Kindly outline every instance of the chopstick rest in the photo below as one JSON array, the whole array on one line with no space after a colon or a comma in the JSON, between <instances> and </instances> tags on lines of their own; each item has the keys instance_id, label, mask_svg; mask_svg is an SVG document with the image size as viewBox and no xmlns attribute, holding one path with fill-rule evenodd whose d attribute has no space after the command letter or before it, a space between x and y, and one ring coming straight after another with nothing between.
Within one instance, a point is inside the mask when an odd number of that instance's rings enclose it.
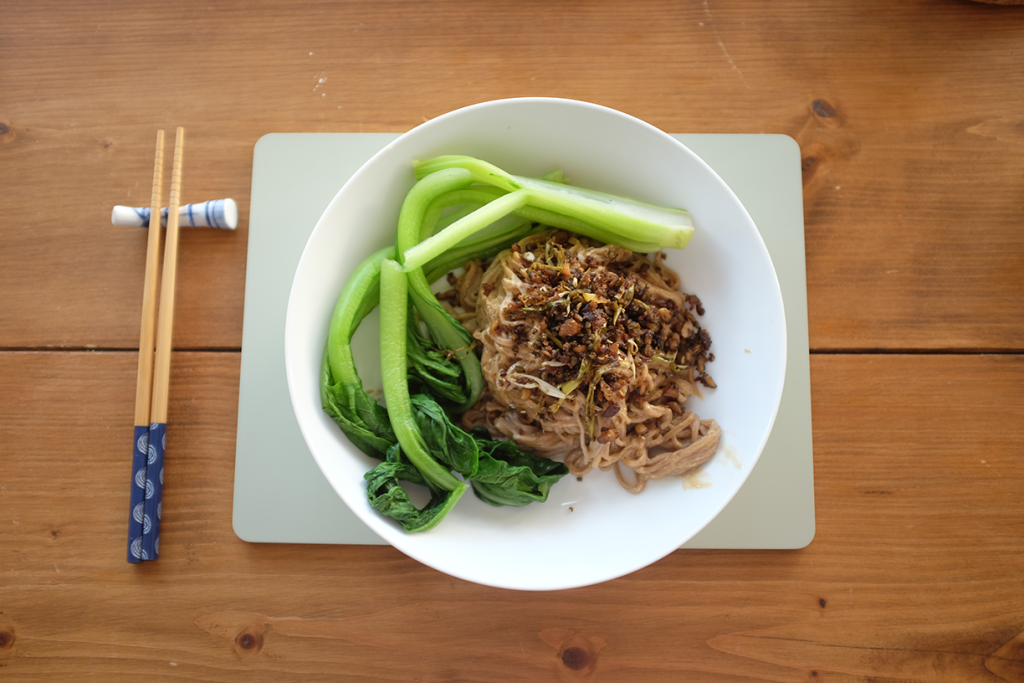
<instances>
[{"instance_id":1,"label":"chopstick rest","mask_svg":"<svg viewBox=\"0 0 1024 683\"><path fill-rule=\"evenodd\" d=\"M179 225L183 227L210 227L229 230L237 229L238 215L237 203L232 199L227 198L207 201L197 204L188 204L178 207ZM151 207L132 207L117 205L112 210L111 221L113 225L136 227L148 227L152 211ZM163 207L161 211L161 226L166 227L167 223L168 207Z\"/></svg>"}]
</instances>

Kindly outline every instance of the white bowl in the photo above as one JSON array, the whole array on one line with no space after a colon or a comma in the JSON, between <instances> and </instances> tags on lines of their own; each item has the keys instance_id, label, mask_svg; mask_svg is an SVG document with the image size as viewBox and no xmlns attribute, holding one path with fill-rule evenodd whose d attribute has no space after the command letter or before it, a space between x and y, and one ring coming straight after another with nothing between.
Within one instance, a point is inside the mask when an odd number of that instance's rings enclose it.
<instances>
[{"instance_id":1,"label":"white bowl","mask_svg":"<svg viewBox=\"0 0 1024 683\"><path fill-rule=\"evenodd\" d=\"M525 98L487 102L451 112L408 131L374 156L341 188L312 232L296 271L288 305L285 335L285 362L292 403L306 443L330 484L365 524L393 546L422 563L465 580L509 589L550 590L590 585L627 574L659 560L693 537L727 505L751 472L772 429L782 393L786 359L785 320L781 292L767 249L745 208L718 175L684 145L649 124L615 110L574 100ZM669 251L668 262L682 277L684 291L699 295L707 312L701 321L712 337L715 360L708 368L719 387L687 403L702 418L716 418L724 432L719 452L688 483L676 478L652 481L641 495L630 494L619 486L613 472L592 471L580 481L569 475L554 486L547 502L520 508L494 508L467 493L436 529L412 535L368 506L362 475L377 463L353 446L321 408L318 384L320 362L335 301L351 272L369 254L394 242L396 221L403 198L414 183L411 161L444 154L464 154L482 158L518 175L539 175L560 167L573 184L690 210L696 230L686 251ZM355 338L355 353L365 388L380 389L377 314L367 317Z\"/></svg>"}]
</instances>

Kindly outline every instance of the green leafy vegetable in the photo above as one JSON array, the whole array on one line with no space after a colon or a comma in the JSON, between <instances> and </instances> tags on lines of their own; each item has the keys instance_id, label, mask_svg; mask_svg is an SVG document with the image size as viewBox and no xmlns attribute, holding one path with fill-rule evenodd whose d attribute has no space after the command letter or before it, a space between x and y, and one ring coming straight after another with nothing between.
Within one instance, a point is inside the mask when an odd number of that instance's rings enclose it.
<instances>
[{"instance_id":1,"label":"green leafy vegetable","mask_svg":"<svg viewBox=\"0 0 1024 683\"><path fill-rule=\"evenodd\" d=\"M465 491L466 486L450 492L431 486L416 467L403 458L398 443L388 450L385 461L364 475L367 482L367 493L370 504L377 511L396 520L409 533L429 530L437 525L455 505ZM430 489L431 499L423 509L416 508L401 485L402 481L426 486Z\"/></svg>"},{"instance_id":2,"label":"green leafy vegetable","mask_svg":"<svg viewBox=\"0 0 1024 683\"><path fill-rule=\"evenodd\" d=\"M408 373L421 380L433 395L447 400L451 405L456 406L463 404L468 400L461 381L462 375L460 367L451 361L449 356L433 347L431 341L421 334L414 320L407 328Z\"/></svg>"},{"instance_id":3,"label":"green leafy vegetable","mask_svg":"<svg viewBox=\"0 0 1024 683\"><path fill-rule=\"evenodd\" d=\"M492 441L485 430L477 428L472 431L480 452L478 473L470 480L476 496L489 504L500 506L524 506L534 502L543 502L547 499L551 486L569 472L566 465L519 450L513 441Z\"/></svg>"},{"instance_id":4,"label":"green leafy vegetable","mask_svg":"<svg viewBox=\"0 0 1024 683\"><path fill-rule=\"evenodd\" d=\"M363 261L352 274L339 296L330 324L328 339L328 356L332 374L337 382L357 382L361 388L361 381L356 370L351 348L351 340L362 320L378 305L380 288L380 268L383 260L395 257L395 247L389 247L376 252Z\"/></svg>"},{"instance_id":5,"label":"green leafy vegetable","mask_svg":"<svg viewBox=\"0 0 1024 683\"><path fill-rule=\"evenodd\" d=\"M346 381L336 382L332 373L326 349L321 365L321 379L320 383L321 401L323 408L339 426L349 439L362 451L372 457L383 459L388 449L397 441L386 411L371 397L365 392L357 376L355 381Z\"/></svg>"},{"instance_id":6,"label":"green leafy vegetable","mask_svg":"<svg viewBox=\"0 0 1024 683\"><path fill-rule=\"evenodd\" d=\"M465 156L448 156L416 164L417 181L402 205L394 246L375 252L356 269L338 298L321 367L321 399L324 408L358 449L383 461L366 474L368 500L376 510L395 519L410 533L435 527L471 485L477 497L493 505L517 506L546 501L552 485L569 472L565 465L520 450L513 442L493 441L483 429L468 433L453 424L446 409L456 413L474 406L484 385L478 357L472 352L473 338L439 303L429 283L472 259L488 258L544 226L566 229L639 251L685 246L693 229L687 213L566 185L560 170L535 179L510 175L490 164ZM379 303L381 310L381 368L387 411L366 393L356 370L350 341L361 322ZM402 483L427 487L431 500L420 510L413 504ZM575 389L571 381L562 389Z\"/></svg>"},{"instance_id":7,"label":"green leafy vegetable","mask_svg":"<svg viewBox=\"0 0 1024 683\"><path fill-rule=\"evenodd\" d=\"M380 264L384 258L394 255L394 248L390 247L372 254L356 269L340 295L330 326L328 340L321 365L320 389L322 406L354 444L371 457L382 459L387 450L396 439L386 412L377 402L364 391L361 380L356 370L351 348L351 340L360 322L372 310L379 298Z\"/></svg>"},{"instance_id":8,"label":"green leafy vegetable","mask_svg":"<svg viewBox=\"0 0 1024 683\"><path fill-rule=\"evenodd\" d=\"M407 350L408 286L406 275L395 261L384 259L381 265L381 367L383 384L391 425L405 455L431 486L448 491L463 490L467 485L456 478L432 456L416 421L410 396L407 375Z\"/></svg>"},{"instance_id":9,"label":"green leafy vegetable","mask_svg":"<svg viewBox=\"0 0 1024 683\"><path fill-rule=\"evenodd\" d=\"M424 447L442 462L427 468L435 477L429 478L403 454L388 412L364 390L352 356L351 340L360 323L380 302L382 263L394 255L394 247L374 253L356 269L343 290L332 318L328 342L321 365L321 398L323 407L353 443L366 454L385 461L366 474L368 501L377 511L395 519L409 532L424 531L438 524L469 487L444 469L450 467L464 477L474 476L479 462L479 441L453 425L435 398L424 394L412 394L407 401L413 422L423 437ZM407 334L405 352L408 362L402 382L412 382L433 394L436 399L458 402L462 395L460 366L435 349L431 341L421 333L406 309L406 317L395 325L396 330L404 328ZM476 253L497 253L532 227L521 225L466 246ZM417 509L402 486L403 482L427 487L432 497L424 508ZM448 491L441 484L453 486ZM337 380L333 367L342 379Z\"/></svg>"},{"instance_id":10,"label":"green leafy vegetable","mask_svg":"<svg viewBox=\"0 0 1024 683\"><path fill-rule=\"evenodd\" d=\"M439 348L457 351L455 358L462 368L466 400L455 409L462 413L476 403L483 388L483 379L478 357L468 351L473 345L472 336L438 302L422 269L426 261L415 267L406 269L405 284L413 303L427 327L432 338ZM445 194L465 188L472 183L472 174L464 169L452 168L419 180L408 193L400 212L396 237L396 257L399 264L403 262L405 249L416 245L422 237L423 232L432 230L432 226L425 228L424 224L432 203ZM397 328L388 325L381 333L397 333ZM385 383L385 395L388 387ZM444 232L451 230L451 225ZM387 343L382 337L382 343Z\"/></svg>"},{"instance_id":11,"label":"green leafy vegetable","mask_svg":"<svg viewBox=\"0 0 1024 683\"><path fill-rule=\"evenodd\" d=\"M427 395L418 394L411 397L416 423L431 454L443 463L464 477L470 478L476 475L479 461L478 446L474 439L463 430L453 425L439 404Z\"/></svg>"}]
</instances>

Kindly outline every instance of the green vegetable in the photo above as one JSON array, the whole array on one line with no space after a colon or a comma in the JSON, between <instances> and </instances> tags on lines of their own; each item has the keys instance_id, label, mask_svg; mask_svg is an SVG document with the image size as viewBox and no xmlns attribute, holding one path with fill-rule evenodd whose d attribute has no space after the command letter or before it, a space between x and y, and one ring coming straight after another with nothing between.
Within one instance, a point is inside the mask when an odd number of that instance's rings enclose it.
<instances>
[{"instance_id":1,"label":"green vegetable","mask_svg":"<svg viewBox=\"0 0 1024 683\"><path fill-rule=\"evenodd\" d=\"M424 215L420 233L420 241L428 238L440 230L471 213L478 208L507 193L493 186L476 186L447 192L436 197L429 205ZM555 183L566 183L563 171L557 168L545 174L541 179ZM455 206L463 206L460 210L446 216L442 217L444 210Z\"/></svg>"},{"instance_id":2,"label":"green vegetable","mask_svg":"<svg viewBox=\"0 0 1024 683\"><path fill-rule=\"evenodd\" d=\"M524 506L533 502L546 502L550 487L569 472L566 465L519 450L513 441L492 441L485 430L477 428L472 431L480 452L478 472L471 480L471 484L478 498L493 505L504 506Z\"/></svg>"},{"instance_id":3,"label":"green vegetable","mask_svg":"<svg viewBox=\"0 0 1024 683\"><path fill-rule=\"evenodd\" d=\"M536 502L545 502L553 485L569 472L564 464L519 450L513 442L491 440L485 429L475 428L471 435L451 425L435 405L416 417L434 429L442 421L464 441L461 445L478 457L478 470L470 479L474 493L484 502L497 506L521 507ZM366 474L368 497L373 508L399 522L407 532L425 531L437 525L461 497L461 492L447 492L431 487L416 468L403 457L399 446L395 444L388 452L385 461ZM401 485L401 481L429 487L431 499L422 510L416 508ZM413 402L424 399L429 404L430 399L415 394ZM441 419L433 424L427 415L437 418L439 412ZM470 471L469 466L463 466L459 473Z\"/></svg>"},{"instance_id":4,"label":"green vegetable","mask_svg":"<svg viewBox=\"0 0 1024 683\"><path fill-rule=\"evenodd\" d=\"M340 427L353 444L366 454L379 459L383 459L387 451L396 440L386 411L371 397L364 391L357 375L355 381L336 381L332 373L326 349L321 366L321 378L320 383L322 407Z\"/></svg>"},{"instance_id":5,"label":"green vegetable","mask_svg":"<svg viewBox=\"0 0 1024 683\"><path fill-rule=\"evenodd\" d=\"M527 206L572 220L579 233L604 241L620 244L635 251L648 252L666 248L685 248L693 231L692 222L686 210L661 207L630 199L548 180L514 176L491 164L471 157L455 155L439 157L414 164L416 176L424 180L442 172L460 169L468 172L474 182L489 184L509 193L456 222L444 231L411 248L399 242L398 247L403 253L407 270L418 267L466 236L486 226L502 214L495 216L501 211L512 212Z\"/></svg>"},{"instance_id":6,"label":"green vegetable","mask_svg":"<svg viewBox=\"0 0 1024 683\"><path fill-rule=\"evenodd\" d=\"M419 471L430 485L448 491L465 490L466 484L456 478L431 455L414 415L407 376L407 337L408 287L407 276L395 261L386 258L381 264L381 366L383 386L391 425L404 454Z\"/></svg>"},{"instance_id":7,"label":"green vegetable","mask_svg":"<svg viewBox=\"0 0 1024 683\"><path fill-rule=\"evenodd\" d=\"M438 302L421 267L425 262L406 270L406 285L413 303L427 327L437 347L455 352L455 358L462 368L466 400L455 409L462 413L476 403L483 388L483 379L478 358L468 350L473 346L472 336ZM472 181L472 174L464 169L452 168L419 180L406 197L400 212L396 237L397 261L402 264L404 251L419 242L424 231L424 221L432 203L447 193L467 187ZM393 333L397 328L387 329Z\"/></svg>"},{"instance_id":8,"label":"green vegetable","mask_svg":"<svg viewBox=\"0 0 1024 683\"><path fill-rule=\"evenodd\" d=\"M380 288L380 266L384 259L394 258L395 252L394 247L389 247L376 252L362 262L353 273L340 294L330 323L328 341L328 352L331 371L336 381L361 383L356 370L351 349L351 340L362 320L378 305Z\"/></svg>"},{"instance_id":9,"label":"green vegetable","mask_svg":"<svg viewBox=\"0 0 1024 683\"><path fill-rule=\"evenodd\" d=\"M475 211L476 207L480 207L508 193L496 187L479 185L447 193L437 198L427 210L422 237L426 239ZM526 205L512 211L512 216L521 219L509 225L513 227L534 223L581 234L587 234L603 242L616 243L639 252L658 251L661 247L656 244L627 240L577 219L548 210ZM434 273L431 264L458 250L466 250L475 240L462 242L424 266L424 270ZM435 220L443 210L464 202L474 208L461 210ZM551 172L544 177L562 178L551 182L563 183L564 179L559 173ZM475 255L471 253L465 260L489 257ZM464 261L456 263L454 267L461 266ZM436 280L428 275L428 281ZM517 241L525 235L510 241ZM480 221L482 228L487 225ZM433 229L427 228L433 223Z\"/></svg>"},{"instance_id":10,"label":"green vegetable","mask_svg":"<svg viewBox=\"0 0 1024 683\"><path fill-rule=\"evenodd\" d=\"M479 474L477 494L492 504L520 505L547 497L546 483L541 479L529 495L530 476L489 455L499 442L475 438L453 424L436 399L424 393L410 393L410 383L455 403L463 397L459 366L442 353L419 330L400 282L409 277L392 261L393 247L375 253L354 271L338 299L321 368L321 398L325 410L360 451L384 461L366 474L368 499L373 509L396 520L409 532L432 529L455 505L470 486L453 475L449 468L471 481ZM363 389L354 362L350 341L362 320L381 302L382 280L386 282L383 308L388 312L404 301L403 316L382 315L382 328L404 335L404 346L397 344L381 357L383 372L391 414ZM446 260L474 258L473 254L493 255L533 229L529 224L518 224L465 246L463 251L445 255ZM421 511L413 504L401 482L427 486L431 499ZM402 451L398 433L411 442L412 459ZM500 452L518 453L512 443ZM485 470L478 474L481 453ZM394 338L382 329L382 338ZM502 485L511 489L502 496Z\"/></svg>"},{"instance_id":11,"label":"green vegetable","mask_svg":"<svg viewBox=\"0 0 1024 683\"><path fill-rule=\"evenodd\" d=\"M321 369L321 399L324 408L360 450L383 461L366 474L368 500L376 510L397 520L409 533L434 528L471 485L477 497L493 505L519 506L546 500L551 486L569 471L565 465L519 450L513 442L494 441L479 429L470 434L454 425L445 409L460 412L476 404L483 384L479 360L472 351L473 337L437 302L429 283L472 259L487 258L544 226L566 229L639 251L685 246L692 229L687 213L565 185L560 170L538 179L522 178L470 157L440 157L416 165L417 182L402 205L394 246L374 253L356 269L339 297L332 319ZM361 322L379 303L381 310L381 368L387 411L365 392L355 367L350 340ZM424 509L416 509L402 483L427 487L431 497ZM420 319L429 333L420 331Z\"/></svg>"},{"instance_id":12,"label":"green vegetable","mask_svg":"<svg viewBox=\"0 0 1024 683\"><path fill-rule=\"evenodd\" d=\"M404 259L404 266L407 272L415 272L432 259L455 247L464 239L485 228L501 218L526 205L531 194L523 189L499 197L449 226L437 234L413 246L406 246L408 242L399 241L397 246Z\"/></svg>"},{"instance_id":13,"label":"green vegetable","mask_svg":"<svg viewBox=\"0 0 1024 683\"><path fill-rule=\"evenodd\" d=\"M416 467L403 458L397 442L387 453L386 461L369 471L366 475L368 500L375 510L398 521L408 533L425 531L435 527L454 506L465 492L465 487L454 491L445 491L432 486L422 475ZM431 492L431 499L422 510L416 508L401 485L401 481L427 486Z\"/></svg>"},{"instance_id":14,"label":"green vegetable","mask_svg":"<svg viewBox=\"0 0 1024 683\"><path fill-rule=\"evenodd\" d=\"M461 429L453 425L439 404L428 396L420 394L411 396L416 423L431 454L443 463L465 478L471 478L477 474L479 462L478 445L471 436Z\"/></svg>"},{"instance_id":15,"label":"green vegetable","mask_svg":"<svg viewBox=\"0 0 1024 683\"><path fill-rule=\"evenodd\" d=\"M380 278L380 262L394 254L394 247L375 252L361 264L349 279L339 298L330 324L328 340L321 366L321 402L324 409L358 448L372 457L383 458L387 450L396 439L386 412L376 401L365 392L355 366L351 348L351 340L359 324L373 308L379 298Z\"/></svg>"},{"instance_id":16,"label":"green vegetable","mask_svg":"<svg viewBox=\"0 0 1024 683\"><path fill-rule=\"evenodd\" d=\"M415 321L407 325L408 372L410 376L420 379L433 395L447 400L452 405L457 406L465 403L467 399L461 380L462 375L460 367L451 361L447 355L433 348L432 342L421 334Z\"/></svg>"},{"instance_id":17,"label":"green vegetable","mask_svg":"<svg viewBox=\"0 0 1024 683\"><path fill-rule=\"evenodd\" d=\"M469 261L490 259L511 245L538 231L537 227L531 222L520 219L497 232L476 240L463 242L427 263L423 269L427 282L433 282L452 270L462 267Z\"/></svg>"},{"instance_id":18,"label":"green vegetable","mask_svg":"<svg viewBox=\"0 0 1024 683\"><path fill-rule=\"evenodd\" d=\"M628 198L570 185L549 179L514 176L487 162L461 155L449 155L414 163L416 178L424 178L445 170L463 169L470 172L474 181L491 185L508 192L527 190L534 191L534 198L528 203L532 206L576 218L589 225L600 227L619 236L646 242L658 241L665 247L685 248L693 231L692 221L687 211L653 205Z\"/></svg>"}]
</instances>

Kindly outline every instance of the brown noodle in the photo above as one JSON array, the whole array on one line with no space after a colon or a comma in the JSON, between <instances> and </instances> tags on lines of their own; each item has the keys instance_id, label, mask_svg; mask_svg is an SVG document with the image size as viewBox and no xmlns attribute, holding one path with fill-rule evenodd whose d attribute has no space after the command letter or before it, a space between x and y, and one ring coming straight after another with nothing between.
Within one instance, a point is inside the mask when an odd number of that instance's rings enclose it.
<instances>
[{"instance_id":1,"label":"brown noodle","mask_svg":"<svg viewBox=\"0 0 1024 683\"><path fill-rule=\"evenodd\" d=\"M460 278L448 277L453 289L440 296L465 312L452 311L472 331L480 344L482 369L488 386L477 405L462 416L465 427L483 426L496 438L509 438L541 456L562 459L574 474L581 475L596 467L605 470L614 467L619 482L628 490L639 494L649 480L681 475L712 458L717 449L722 430L714 420L703 420L683 406L689 396L700 393L698 385L715 386L704 365L715 358L709 353L710 337L696 320L704 311L698 298L678 292L680 277L663 264L663 253L652 260L616 245L602 245L569 233L547 231L525 239L497 257L489 266L471 261ZM624 476L620 465L633 469L633 477Z\"/></svg>"}]
</instances>

